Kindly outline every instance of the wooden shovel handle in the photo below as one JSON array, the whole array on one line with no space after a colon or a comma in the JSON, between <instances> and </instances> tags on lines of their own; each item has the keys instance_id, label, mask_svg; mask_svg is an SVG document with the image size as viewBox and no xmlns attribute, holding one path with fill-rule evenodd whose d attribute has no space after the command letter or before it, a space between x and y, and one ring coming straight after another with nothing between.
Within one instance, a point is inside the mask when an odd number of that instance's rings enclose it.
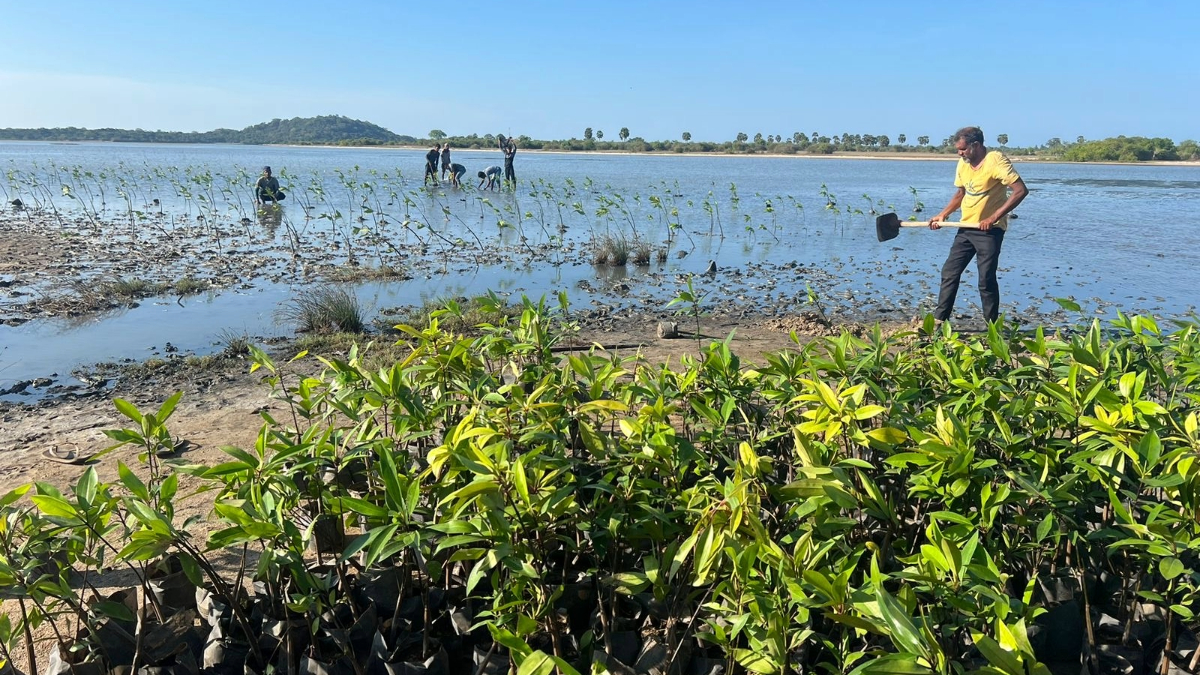
<instances>
[{"instance_id":1,"label":"wooden shovel handle","mask_svg":"<svg viewBox=\"0 0 1200 675\"><path fill-rule=\"evenodd\" d=\"M943 221L939 223L939 227L952 227L970 229L978 229L979 223L972 223L952 221ZM929 227L929 221L900 221L900 227Z\"/></svg>"}]
</instances>

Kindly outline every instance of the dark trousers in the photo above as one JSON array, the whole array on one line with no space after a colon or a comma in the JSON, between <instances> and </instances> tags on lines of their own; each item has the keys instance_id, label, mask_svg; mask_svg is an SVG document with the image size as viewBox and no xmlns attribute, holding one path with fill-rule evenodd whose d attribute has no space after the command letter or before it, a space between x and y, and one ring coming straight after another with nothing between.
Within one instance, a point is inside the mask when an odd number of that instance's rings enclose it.
<instances>
[{"instance_id":1,"label":"dark trousers","mask_svg":"<svg viewBox=\"0 0 1200 675\"><path fill-rule=\"evenodd\" d=\"M996 321L999 313L1000 296L997 278L997 267L1005 231L996 226L985 232L972 229L960 229L956 235L949 254L943 267L939 297L935 318L942 321L949 320L957 296L961 275L972 258L976 258L979 289L984 316L989 321Z\"/></svg>"},{"instance_id":2,"label":"dark trousers","mask_svg":"<svg viewBox=\"0 0 1200 675\"><path fill-rule=\"evenodd\" d=\"M504 180L513 182L515 184L516 180L515 173L512 160L506 160L504 164L504 172L505 176Z\"/></svg>"}]
</instances>

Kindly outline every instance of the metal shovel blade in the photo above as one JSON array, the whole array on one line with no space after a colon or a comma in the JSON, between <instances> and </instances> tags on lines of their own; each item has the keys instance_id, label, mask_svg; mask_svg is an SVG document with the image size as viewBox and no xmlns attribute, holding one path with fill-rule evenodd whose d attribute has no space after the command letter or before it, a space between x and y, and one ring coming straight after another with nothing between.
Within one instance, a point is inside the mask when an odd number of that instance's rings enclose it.
<instances>
[{"instance_id":1,"label":"metal shovel blade","mask_svg":"<svg viewBox=\"0 0 1200 675\"><path fill-rule=\"evenodd\" d=\"M878 216L876 220L876 228L877 238L879 242L883 242L888 241L897 237L901 228L900 220L896 213L889 213Z\"/></svg>"}]
</instances>

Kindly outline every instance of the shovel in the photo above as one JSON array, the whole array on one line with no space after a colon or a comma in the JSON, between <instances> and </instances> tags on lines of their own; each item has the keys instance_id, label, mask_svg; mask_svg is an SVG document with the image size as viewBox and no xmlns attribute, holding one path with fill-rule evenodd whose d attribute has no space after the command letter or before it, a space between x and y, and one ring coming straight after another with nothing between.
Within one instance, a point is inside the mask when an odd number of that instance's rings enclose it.
<instances>
[{"instance_id":1,"label":"shovel","mask_svg":"<svg viewBox=\"0 0 1200 675\"><path fill-rule=\"evenodd\" d=\"M895 213L889 213L877 217L876 222L877 237L879 242L885 242L897 237L901 227L929 227L929 221L901 221ZM978 223L950 222L943 221L938 224L942 227L953 227L973 229L978 229Z\"/></svg>"}]
</instances>

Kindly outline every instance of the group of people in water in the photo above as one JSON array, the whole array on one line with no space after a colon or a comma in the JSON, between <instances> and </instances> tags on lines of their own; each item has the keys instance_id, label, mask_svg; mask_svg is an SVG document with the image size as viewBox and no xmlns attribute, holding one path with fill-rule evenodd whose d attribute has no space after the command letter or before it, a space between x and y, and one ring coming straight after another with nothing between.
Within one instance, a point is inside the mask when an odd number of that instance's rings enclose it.
<instances>
[{"instance_id":1,"label":"group of people in water","mask_svg":"<svg viewBox=\"0 0 1200 675\"><path fill-rule=\"evenodd\" d=\"M441 180L445 180L449 176L451 183L454 187L461 187L461 179L466 173L466 168L462 164L452 161L450 143L445 143L440 148L435 143L426 154L426 161L424 183L437 185L439 181L439 164ZM498 145L503 154L503 182L516 186L516 176L513 164L517 148L515 139L498 135ZM480 189L497 190L501 184L501 166L491 165L477 173Z\"/></svg>"},{"instance_id":2,"label":"group of people in water","mask_svg":"<svg viewBox=\"0 0 1200 675\"><path fill-rule=\"evenodd\" d=\"M439 181L439 164L441 180L445 180L448 175L454 187L461 187L461 179L466 173L466 168L461 164L452 161L450 144L446 143L440 148L435 144L426 154L426 161L424 181L427 186L431 182L436 186ZM476 173L480 181L478 187L484 189L495 190L499 188L503 171L503 181L515 187L516 177L513 164L517 148L515 139L499 135L498 144L503 154L503 170L500 166L492 165ZM255 186L255 197L256 205L276 204L287 197L280 187L278 179L274 177L270 166L264 166L262 174Z\"/></svg>"}]
</instances>

